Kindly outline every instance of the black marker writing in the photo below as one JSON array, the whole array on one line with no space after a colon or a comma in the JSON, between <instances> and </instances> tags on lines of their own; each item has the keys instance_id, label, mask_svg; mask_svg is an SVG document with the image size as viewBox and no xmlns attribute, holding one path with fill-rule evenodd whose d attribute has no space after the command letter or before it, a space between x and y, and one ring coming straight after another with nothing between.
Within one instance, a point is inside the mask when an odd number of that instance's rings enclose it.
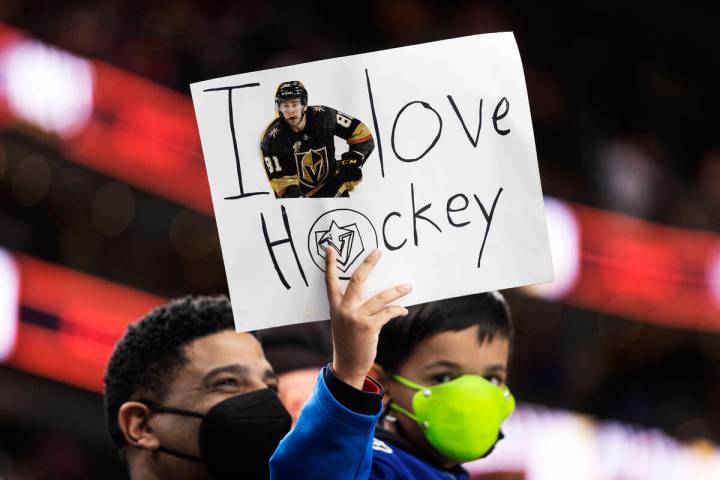
<instances>
[{"instance_id":1,"label":"black marker writing","mask_svg":"<svg viewBox=\"0 0 720 480\"><path fill-rule=\"evenodd\" d=\"M401 217L401 213L393 211L388 214L385 218L383 222L382 232L383 236L384 243L387 249L391 251L397 250L403 247L407 243L407 238L403 239L403 241L398 245L392 245L388 242L386 228L389 219L394 216Z\"/></svg>"},{"instance_id":2,"label":"black marker writing","mask_svg":"<svg viewBox=\"0 0 720 480\"><path fill-rule=\"evenodd\" d=\"M284 226L287 236L286 238L274 241L271 242L268 234L265 217L261 211L261 224L264 237L272 262L280 280L287 290L291 288L279 266L274 250L276 247L286 243L290 244L300 275L301 275L306 286L308 286L308 283L298 257L292 237L285 207L281 204L281 212Z\"/></svg>"},{"instance_id":3,"label":"black marker writing","mask_svg":"<svg viewBox=\"0 0 720 480\"><path fill-rule=\"evenodd\" d=\"M374 125L375 135L377 142L379 159L381 171L381 175L384 179L384 162L382 146L379 127L373 97L369 75L368 71L369 70L365 69L366 78L368 91L369 99L372 115Z\"/></svg>"},{"instance_id":4,"label":"black marker writing","mask_svg":"<svg viewBox=\"0 0 720 480\"><path fill-rule=\"evenodd\" d=\"M247 193L244 191L238 146L236 137L234 119L232 96L232 92L237 89L260 86L260 83L251 83L242 85L204 89L205 92L220 91L227 91L228 95L228 115L233 147L240 194L226 197L224 198L227 200L239 199L256 195L266 195L270 192L251 192Z\"/></svg>"},{"instance_id":5,"label":"black marker writing","mask_svg":"<svg viewBox=\"0 0 720 480\"><path fill-rule=\"evenodd\" d=\"M419 160L432 150L438 141L441 135L443 124L442 118L440 115L429 103L421 101L412 101L403 106L397 114L393 124L391 136L391 144L393 151L398 159L405 162L414 162ZM414 158L406 158L400 155L397 151L395 140L397 123L400 117L407 108L414 104L420 104L426 109L431 110L437 117L439 124L437 133L432 142L422 154Z\"/></svg>"},{"instance_id":6,"label":"black marker writing","mask_svg":"<svg viewBox=\"0 0 720 480\"><path fill-rule=\"evenodd\" d=\"M453 109L461 123L466 135L473 146L473 147L477 147L482 126L482 116L483 98L480 99L478 115L478 127L476 135L474 140L464 121L462 116L451 95L446 95Z\"/></svg>"},{"instance_id":7,"label":"black marker writing","mask_svg":"<svg viewBox=\"0 0 720 480\"><path fill-rule=\"evenodd\" d=\"M414 185L415 184L411 183L411 199L413 215L413 223L414 243L417 247L418 243L417 222L418 219L426 221L432 225L440 232L443 232L438 225L428 218L421 214L427 211L432 205L432 203L428 203L419 209L416 209L415 202Z\"/></svg>"},{"instance_id":8,"label":"black marker writing","mask_svg":"<svg viewBox=\"0 0 720 480\"><path fill-rule=\"evenodd\" d=\"M493 125L497 133L504 136L510 133L510 129L500 129L498 125L498 121L506 117L509 112L510 104L506 97L503 97L497 104L493 114ZM501 114L497 114L502 106L504 110Z\"/></svg>"},{"instance_id":9,"label":"black marker writing","mask_svg":"<svg viewBox=\"0 0 720 480\"><path fill-rule=\"evenodd\" d=\"M482 244L479 254L478 258L477 267L480 267L482 257L486 242L493 218L495 213L495 209L499 198L503 190L502 186L498 191L492 204L489 214L477 195L473 195L476 201L480 207L487 223L487 224Z\"/></svg>"},{"instance_id":10,"label":"black marker writing","mask_svg":"<svg viewBox=\"0 0 720 480\"><path fill-rule=\"evenodd\" d=\"M469 204L468 197L463 194L459 193L459 194L454 195L448 199L446 207L447 217L449 224L454 227L463 227L470 224L470 221L467 221L459 223L455 223L451 216L451 212L460 212L468 208ZM455 199L462 199L464 203L464 206L457 208L453 208L452 204Z\"/></svg>"}]
</instances>

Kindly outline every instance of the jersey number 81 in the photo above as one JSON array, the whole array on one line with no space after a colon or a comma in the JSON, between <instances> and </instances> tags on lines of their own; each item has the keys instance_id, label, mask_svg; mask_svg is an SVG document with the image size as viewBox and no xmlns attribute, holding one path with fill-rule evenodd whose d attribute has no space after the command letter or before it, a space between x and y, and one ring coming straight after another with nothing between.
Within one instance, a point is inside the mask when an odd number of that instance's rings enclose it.
<instances>
[{"instance_id":1,"label":"jersey number 81","mask_svg":"<svg viewBox=\"0 0 720 480\"><path fill-rule=\"evenodd\" d=\"M268 172L268 173L272 174L272 173L281 171L282 169L276 156L271 157L265 156L264 159Z\"/></svg>"}]
</instances>

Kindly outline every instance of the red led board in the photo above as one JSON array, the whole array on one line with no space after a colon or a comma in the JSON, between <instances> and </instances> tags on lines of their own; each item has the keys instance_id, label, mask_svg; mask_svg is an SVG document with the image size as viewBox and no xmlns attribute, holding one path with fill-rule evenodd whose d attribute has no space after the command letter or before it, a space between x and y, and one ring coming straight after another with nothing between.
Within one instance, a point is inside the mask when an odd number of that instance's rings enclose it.
<instances>
[{"instance_id":1,"label":"red led board","mask_svg":"<svg viewBox=\"0 0 720 480\"><path fill-rule=\"evenodd\" d=\"M70 160L211 216L212 206L207 178L191 101L188 97L104 63L75 57L59 50L43 56L44 49L53 49L8 26L0 23L0 57L10 58L14 50L22 48L37 57L24 62L0 62L0 78L12 79L21 74L21 81L35 79L34 73L41 74L46 67L50 76L54 69L61 71L80 66L92 72L92 101L90 114L82 120L77 129L64 135L53 131L43 122L42 114L46 111L49 117L59 108L74 109L66 104L48 105L44 112L43 105L36 105L35 116L11 109L11 100L33 102L33 91L18 94L0 84L0 125L37 133L38 140L54 142ZM56 65L61 54L66 56L67 69ZM71 82L65 90L72 90ZM18 72L25 67L29 72Z\"/></svg>"},{"instance_id":2,"label":"red led board","mask_svg":"<svg viewBox=\"0 0 720 480\"><path fill-rule=\"evenodd\" d=\"M571 205L579 221L581 236L580 259L581 271L575 286L562 301L590 309L670 327L720 331L720 298L715 298L713 293L720 285L720 275L712 274L710 270L714 258L720 258L720 235L670 227L579 205Z\"/></svg>"},{"instance_id":3,"label":"red led board","mask_svg":"<svg viewBox=\"0 0 720 480\"><path fill-rule=\"evenodd\" d=\"M33 373L101 393L104 370L115 342L120 338L127 326L154 307L164 302L163 298L155 296L92 276L25 256L16 256L20 279L21 318L18 327L15 349L9 360L10 365ZM48 320L41 325L29 318L29 310Z\"/></svg>"}]
</instances>

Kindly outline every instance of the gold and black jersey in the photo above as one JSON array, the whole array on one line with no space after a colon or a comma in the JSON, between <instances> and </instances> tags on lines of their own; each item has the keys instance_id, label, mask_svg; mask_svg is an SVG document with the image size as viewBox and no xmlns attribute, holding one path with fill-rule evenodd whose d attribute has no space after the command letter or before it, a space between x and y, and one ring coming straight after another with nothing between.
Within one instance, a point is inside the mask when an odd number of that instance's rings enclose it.
<instances>
[{"instance_id":1,"label":"gold and black jersey","mask_svg":"<svg viewBox=\"0 0 720 480\"><path fill-rule=\"evenodd\" d=\"M359 182L341 182L336 177L337 171L334 142L335 136L347 141L349 149L360 155L364 163L373 151L374 143L371 133L361 121L328 106L307 106L305 130L298 132L292 131L281 116L273 121L264 132L261 142L261 149L264 166L273 190L278 197L283 197L287 191L295 191L295 196L314 197L328 197L345 196Z\"/></svg>"}]
</instances>

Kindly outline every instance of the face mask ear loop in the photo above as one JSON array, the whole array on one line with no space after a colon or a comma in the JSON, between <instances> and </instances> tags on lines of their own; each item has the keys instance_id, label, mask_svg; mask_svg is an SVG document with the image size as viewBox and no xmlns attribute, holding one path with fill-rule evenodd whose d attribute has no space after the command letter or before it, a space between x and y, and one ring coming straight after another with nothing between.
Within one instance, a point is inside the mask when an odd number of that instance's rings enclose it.
<instances>
[{"instance_id":1,"label":"face mask ear loop","mask_svg":"<svg viewBox=\"0 0 720 480\"><path fill-rule=\"evenodd\" d=\"M158 451L168 455L172 456L186 460L202 464L205 464L205 462L202 458L180 452L175 450L160 446L157 450Z\"/></svg>"},{"instance_id":2,"label":"face mask ear loop","mask_svg":"<svg viewBox=\"0 0 720 480\"><path fill-rule=\"evenodd\" d=\"M410 418L422 426L423 422L422 421L418 419L418 417L395 402L390 402L390 408L401 413Z\"/></svg>"},{"instance_id":3,"label":"face mask ear loop","mask_svg":"<svg viewBox=\"0 0 720 480\"><path fill-rule=\"evenodd\" d=\"M187 417L193 417L201 419L205 418L204 414L199 413L182 409L175 408L162 406L152 401L148 400L135 400L146 405L150 409L155 411L159 413L166 413L179 415Z\"/></svg>"},{"instance_id":4,"label":"face mask ear loop","mask_svg":"<svg viewBox=\"0 0 720 480\"><path fill-rule=\"evenodd\" d=\"M427 428L426 422L421 420L414 414L393 401L394 402L390 402L390 408L399 412L410 418L420 425L422 429L423 428ZM407 379L399 375L393 375L392 378L393 379L402 385L413 390L420 391L426 389L426 388Z\"/></svg>"},{"instance_id":5,"label":"face mask ear loop","mask_svg":"<svg viewBox=\"0 0 720 480\"><path fill-rule=\"evenodd\" d=\"M399 375L393 375L392 378L394 380L402 385L406 387L417 391L422 390L428 388L423 386L422 386L413 382L410 380L403 377Z\"/></svg>"}]
</instances>

